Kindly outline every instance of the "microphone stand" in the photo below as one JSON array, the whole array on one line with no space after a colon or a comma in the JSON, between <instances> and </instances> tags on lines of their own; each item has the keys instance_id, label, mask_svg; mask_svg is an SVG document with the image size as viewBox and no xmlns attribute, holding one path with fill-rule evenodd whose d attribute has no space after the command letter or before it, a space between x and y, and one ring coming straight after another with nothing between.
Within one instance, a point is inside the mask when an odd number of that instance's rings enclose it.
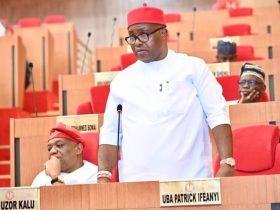
<instances>
[{"instance_id":1,"label":"microphone stand","mask_svg":"<svg viewBox=\"0 0 280 210\"><path fill-rule=\"evenodd\" d=\"M81 70L81 75L83 75L84 68L85 58L86 60L86 55L88 50L88 46L91 35L91 31L90 33L89 31L87 41L85 48L86 48L85 51L82 63Z\"/></svg>"},{"instance_id":2,"label":"microphone stand","mask_svg":"<svg viewBox=\"0 0 280 210\"><path fill-rule=\"evenodd\" d=\"M34 82L33 67L33 63L30 62L28 65L28 67L31 73L32 90L33 94L33 101L34 107L35 117L38 117L38 113L37 102L35 88Z\"/></svg>"},{"instance_id":3,"label":"microphone stand","mask_svg":"<svg viewBox=\"0 0 280 210\"><path fill-rule=\"evenodd\" d=\"M119 169L118 168L118 160L119 152L119 148L120 142L119 144L120 138L120 121L122 110L122 106L120 103L117 107L118 117L118 123L117 138L117 158L116 169L116 173L117 177L119 176L118 173Z\"/></svg>"}]
</instances>

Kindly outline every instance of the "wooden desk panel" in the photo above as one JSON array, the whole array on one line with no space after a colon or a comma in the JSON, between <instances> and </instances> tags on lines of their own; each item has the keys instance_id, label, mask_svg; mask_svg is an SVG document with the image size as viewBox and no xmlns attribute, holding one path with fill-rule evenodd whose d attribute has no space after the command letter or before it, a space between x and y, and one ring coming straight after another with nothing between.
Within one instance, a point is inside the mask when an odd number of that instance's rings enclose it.
<instances>
[{"instance_id":1,"label":"wooden desk panel","mask_svg":"<svg viewBox=\"0 0 280 210\"><path fill-rule=\"evenodd\" d=\"M23 108L23 98L25 81L26 69L25 70L26 62L26 52L21 40L18 36L14 35L8 36L0 37L0 68L1 76L0 85L1 93L0 108L16 107Z\"/></svg>"},{"instance_id":2,"label":"wooden desk panel","mask_svg":"<svg viewBox=\"0 0 280 210\"><path fill-rule=\"evenodd\" d=\"M26 57L28 61L33 63L33 72L34 78L35 90L51 90L51 76L53 69L53 63L55 54L54 53L54 43L52 37L46 28L39 27L23 28L15 27L13 32L21 38L24 46L26 50ZM28 89L31 90L31 87Z\"/></svg>"},{"instance_id":3,"label":"wooden desk panel","mask_svg":"<svg viewBox=\"0 0 280 210\"><path fill-rule=\"evenodd\" d=\"M127 53L127 47L125 46L121 47L107 48L96 48L96 57L97 65L101 65L97 67L97 71L102 72L106 71L110 71L111 68L122 65L121 64L121 61L120 56L123 54ZM99 64L97 63L100 62Z\"/></svg>"},{"instance_id":4,"label":"wooden desk panel","mask_svg":"<svg viewBox=\"0 0 280 210\"><path fill-rule=\"evenodd\" d=\"M43 27L47 29L53 38L54 42L54 47L53 52L55 56L53 66L50 77L52 81L54 80L58 80L58 75L61 74L77 74L77 33L75 27L73 23L62 23L58 24L43 24Z\"/></svg>"},{"instance_id":5,"label":"wooden desk panel","mask_svg":"<svg viewBox=\"0 0 280 210\"><path fill-rule=\"evenodd\" d=\"M18 154L20 159L20 163L19 167L20 173L20 179L19 181L21 186L30 186L33 180L38 173L43 170L43 166L45 162L48 158L47 145L47 141L49 134L50 130L56 125L56 117L43 117L41 118L13 119L11 119L10 126L10 132L11 170L11 186L15 186L16 182L15 165L16 161L15 156L15 138L19 138L20 150L20 154Z\"/></svg>"},{"instance_id":6,"label":"wooden desk panel","mask_svg":"<svg viewBox=\"0 0 280 210\"><path fill-rule=\"evenodd\" d=\"M59 78L59 107L60 115L69 115L76 114L76 110L79 104L86 102L91 100L90 93L90 88L95 85L94 84L94 76L93 74L90 74L86 75L60 75Z\"/></svg>"},{"instance_id":7,"label":"wooden desk panel","mask_svg":"<svg viewBox=\"0 0 280 210\"><path fill-rule=\"evenodd\" d=\"M103 184L81 185L66 186L42 187L40 192L41 202L41 210L66 209L80 210L115 209L120 209L124 210L133 209L143 209L158 210L162 209L159 202L159 182L133 182L129 183L115 183ZM191 210L271 210L271 202L279 202L280 198L280 188L279 190L280 175L268 175L266 176L229 177L221 178L221 183L222 205L195 206L167 207L163 209L178 210L188 209Z\"/></svg>"},{"instance_id":8,"label":"wooden desk panel","mask_svg":"<svg viewBox=\"0 0 280 210\"><path fill-rule=\"evenodd\" d=\"M245 104L231 105L229 108L230 118L231 124L233 129L236 128L248 125L264 124L275 123L279 125L280 121L280 101L276 101L272 102L268 102L252 103Z\"/></svg>"}]
</instances>

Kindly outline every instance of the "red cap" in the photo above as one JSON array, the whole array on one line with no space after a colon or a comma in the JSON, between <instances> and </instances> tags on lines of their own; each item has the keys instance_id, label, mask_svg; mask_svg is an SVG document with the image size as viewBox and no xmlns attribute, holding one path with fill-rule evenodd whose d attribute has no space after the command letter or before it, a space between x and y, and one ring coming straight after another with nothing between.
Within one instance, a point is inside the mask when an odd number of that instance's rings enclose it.
<instances>
[{"instance_id":1,"label":"red cap","mask_svg":"<svg viewBox=\"0 0 280 210\"><path fill-rule=\"evenodd\" d=\"M140 23L153 23L162 25L166 25L165 21L164 20L164 14L162 10L158 8L150 7L149 8L145 2L143 5L144 6L132 10L129 12L127 17L128 27L129 27L132 25Z\"/></svg>"},{"instance_id":2,"label":"red cap","mask_svg":"<svg viewBox=\"0 0 280 210\"><path fill-rule=\"evenodd\" d=\"M59 123L57 127L53 128L50 132L49 138L48 141L49 141L55 138L67 138L69 140L74 141L78 143L81 143L84 147L85 145L85 144L84 140L81 135L79 131L76 129L70 126L68 126L62 123Z\"/></svg>"}]
</instances>

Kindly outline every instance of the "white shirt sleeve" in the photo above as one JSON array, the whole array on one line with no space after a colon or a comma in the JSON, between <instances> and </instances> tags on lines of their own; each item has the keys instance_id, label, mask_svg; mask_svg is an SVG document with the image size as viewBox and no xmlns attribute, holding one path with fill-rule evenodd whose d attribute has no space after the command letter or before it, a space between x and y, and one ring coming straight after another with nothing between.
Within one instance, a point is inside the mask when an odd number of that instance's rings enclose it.
<instances>
[{"instance_id":1,"label":"white shirt sleeve","mask_svg":"<svg viewBox=\"0 0 280 210\"><path fill-rule=\"evenodd\" d=\"M218 125L225 124L230 124L230 122L226 110L226 102L222 94L222 88L212 73L208 68L204 61L200 60L202 62L198 62L194 65L197 65L195 74L197 74L193 77L193 81L198 93L199 98L205 114L207 122L211 129Z\"/></svg>"},{"instance_id":2,"label":"white shirt sleeve","mask_svg":"<svg viewBox=\"0 0 280 210\"><path fill-rule=\"evenodd\" d=\"M121 102L114 97L110 91L108 98L104 115L103 125L100 130L100 134L99 145L104 144L117 145L118 135L117 137L118 129L118 115L117 108L118 104L121 104ZM120 127L120 140L122 137L122 130ZM112 88L112 87L114 83L111 84L111 90Z\"/></svg>"}]
</instances>

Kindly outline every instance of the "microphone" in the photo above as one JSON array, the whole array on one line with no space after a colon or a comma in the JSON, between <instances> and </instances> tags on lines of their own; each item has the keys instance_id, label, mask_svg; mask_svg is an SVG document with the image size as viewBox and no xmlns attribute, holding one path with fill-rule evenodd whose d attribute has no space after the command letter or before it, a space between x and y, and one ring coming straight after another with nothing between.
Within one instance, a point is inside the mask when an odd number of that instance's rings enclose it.
<instances>
[{"instance_id":1,"label":"microphone","mask_svg":"<svg viewBox=\"0 0 280 210\"><path fill-rule=\"evenodd\" d=\"M180 50L180 32L177 32L176 36L177 34L177 52L181 51Z\"/></svg>"},{"instance_id":2,"label":"microphone","mask_svg":"<svg viewBox=\"0 0 280 210\"><path fill-rule=\"evenodd\" d=\"M117 107L118 117L118 124L117 139L117 157L116 172L117 177L118 175L118 160L119 152L119 148L120 142L119 144L120 138L120 122L122 110L122 105L120 104L119 103Z\"/></svg>"},{"instance_id":3,"label":"microphone","mask_svg":"<svg viewBox=\"0 0 280 210\"><path fill-rule=\"evenodd\" d=\"M33 99L34 109L35 117L38 117L38 113L37 102L35 88L34 81L33 68L33 64L31 61L28 65L28 69L31 74L31 81L32 85Z\"/></svg>"},{"instance_id":4,"label":"microphone","mask_svg":"<svg viewBox=\"0 0 280 210\"><path fill-rule=\"evenodd\" d=\"M192 27L192 31L190 33L190 41L193 41L194 40L194 36L195 22L196 12L197 10L195 6L193 9L193 16Z\"/></svg>"},{"instance_id":5,"label":"microphone","mask_svg":"<svg viewBox=\"0 0 280 210\"><path fill-rule=\"evenodd\" d=\"M88 32L88 36L85 48L86 48L84 54L83 60L81 68L81 75L83 75L84 71L83 73L84 69L84 65L86 56L88 50L88 46L91 35L91 32Z\"/></svg>"},{"instance_id":6,"label":"microphone","mask_svg":"<svg viewBox=\"0 0 280 210\"><path fill-rule=\"evenodd\" d=\"M117 21L117 17L114 17L113 19L113 23L111 37L111 41L110 46L112 49L113 45L115 32L115 26Z\"/></svg>"}]
</instances>

